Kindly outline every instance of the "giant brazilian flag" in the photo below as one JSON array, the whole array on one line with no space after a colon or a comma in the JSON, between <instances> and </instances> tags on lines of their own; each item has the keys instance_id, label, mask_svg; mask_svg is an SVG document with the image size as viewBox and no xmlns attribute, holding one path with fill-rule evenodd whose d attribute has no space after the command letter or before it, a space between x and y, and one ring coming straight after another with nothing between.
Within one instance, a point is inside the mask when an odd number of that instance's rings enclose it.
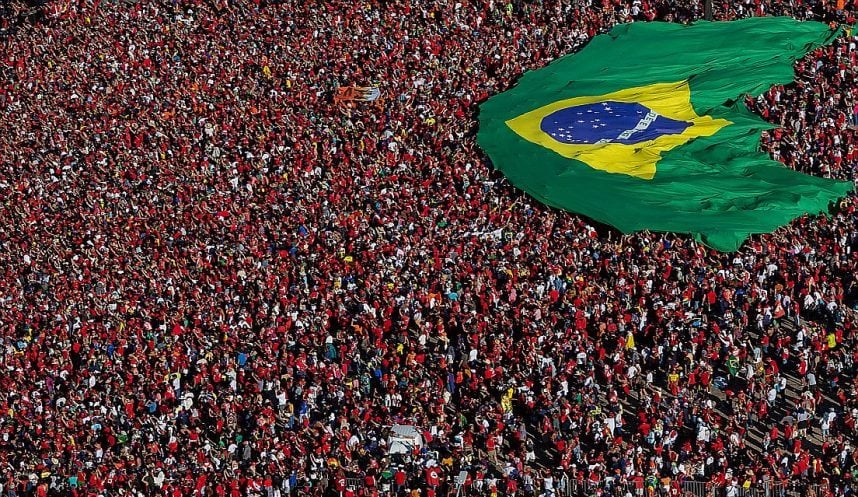
<instances>
[{"instance_id":1,"label":"giant brazilian flag","mask_svg":"<svg viewBox=\"0 0 858 497\"><path fill-rule=\"evenodd\" d=\"M545 204L588 216L626 232L649 230L688 233L709 246L724 251L735 250L749 234L769 232L806 213L820 213L854 188L851 183L819 178L792 171L759 151L760 131L774 127L747 110L742 101L745 95L757 96L774 85L792 82L794 61L814 49L831 42L838 33L819 23L800 22L787 18L755 18L730 22L699 22L689 26L663 23L636 23L617 26L609 34L598 36L581 52L558 59L545 68L526 73L513 89L493 97L481 105L478 141L497 167L517 186Z\"/></svg>"}]
</instances>

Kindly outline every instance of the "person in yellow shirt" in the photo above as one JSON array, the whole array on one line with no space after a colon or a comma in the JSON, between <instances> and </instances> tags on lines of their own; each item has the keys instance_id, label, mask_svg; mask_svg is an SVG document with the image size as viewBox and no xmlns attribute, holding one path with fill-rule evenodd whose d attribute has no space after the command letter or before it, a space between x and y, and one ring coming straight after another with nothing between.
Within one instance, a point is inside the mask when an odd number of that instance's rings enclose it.
<instances>
[{"instance_id":1,"label":"person in yellow shirt","mask_svg":"<svg viewBox=\"0 0 858 497\"><path fill-rule=\"evenodd\" d=\"M679 384L680 377L679 370L679 366L674 366L670 371L667 376L668 384L668 391L674 396L678 395L680 387Z\"/></svg>"}]
</instances>

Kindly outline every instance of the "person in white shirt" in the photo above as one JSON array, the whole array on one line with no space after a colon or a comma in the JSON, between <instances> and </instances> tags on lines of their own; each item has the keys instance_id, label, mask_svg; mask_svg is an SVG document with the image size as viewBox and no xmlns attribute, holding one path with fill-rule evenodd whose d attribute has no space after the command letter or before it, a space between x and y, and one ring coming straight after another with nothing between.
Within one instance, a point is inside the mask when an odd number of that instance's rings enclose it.
<instances>
[{"instance_id":1,"label":"person in white shirt","mask_svg":"<svg viewBox=\"0 0 858 497\"><path fill-rule=\"evenodd\" d=\"M731 483L726 489L726 497L738 497L739 491L738 483L736 479L733 479Z\"/></svg>"},{"instance_id":2,"label":"person in white shirt","mask_svg":"<svg viewBox=\"0 0 858 497\"><path fill-rule=\"evenodd\" d=\"M824 441L828 440L830 433L830 422L827 414L822 416L820 422L820 426L822 434L822 437Z\"/></svg>"},{"instance_id":3,"label":"person in white shirt","mask_svg":"<svg viewBox=\"0 0 858 497\"><path fill-rule=\"evenodd\" d=\"M548 472L546 472L543 478L543 483L544 497L554 497L554 479L552 475Z\"/></svg>"}]
</instances>

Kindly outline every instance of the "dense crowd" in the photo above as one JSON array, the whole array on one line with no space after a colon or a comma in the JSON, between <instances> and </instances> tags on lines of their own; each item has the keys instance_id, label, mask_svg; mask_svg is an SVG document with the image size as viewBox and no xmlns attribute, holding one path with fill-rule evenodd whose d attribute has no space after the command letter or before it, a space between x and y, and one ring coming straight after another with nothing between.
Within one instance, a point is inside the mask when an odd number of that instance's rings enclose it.
<instances>
[{"instance_id":1,"label":"dense crowd","mask_svg":"<svg viewBox=\"0 0 858 497\"><path fill-rule=\"evenodd\" d=\"M36 9L15 1L0 7L0 430L0 496L142 496L433 495L457 492L485 495L555 495L563 479L589 483L596 494L678 492L684 480L705 481L728 497L762 484L808 485L827 496L851 496L858 471L858 346L853 305L858 297L858 215L853 197L832 208L831 217L802 218L770 235L754 236L737 254L716 253L684 236L648 233L628 235L540 205L508 185L475 145L477 105L531 70L575 49L617 23L656 20L688 22L702 17L703 2L662 0L279 0L56 0ZM855 181L858 107L856 39L850 31L796 64L796 83L748 100L747 106L781 127L763 135L761 145L790 168L818 175ZM714 3L718 20L775 14L852 25L857 2L743 0ZM414 426L424 441L403 453L392 453L388 438L393 424ZM374 103L333 101L338 87L377 86L383 97Z\"/></svg>"}]
</instances>

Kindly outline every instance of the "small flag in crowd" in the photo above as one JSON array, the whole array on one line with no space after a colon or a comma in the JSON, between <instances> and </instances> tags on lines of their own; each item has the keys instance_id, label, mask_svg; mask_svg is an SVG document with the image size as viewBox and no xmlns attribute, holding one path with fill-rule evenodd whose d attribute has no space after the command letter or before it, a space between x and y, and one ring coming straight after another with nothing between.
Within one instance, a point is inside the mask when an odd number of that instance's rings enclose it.
<instances>
[{"instance_id":1,"label":"small flag in crowd","mask_svg":"<svg viewBox=\"0 0 858 497\"><path fill-rule=\"evenodd\" d=\"M356 101L373 102L379 100L381 96L381 90L377 87L346 86L338 88L334 96L334 102L337 103Z\"/></svg>"}]
</instances>

